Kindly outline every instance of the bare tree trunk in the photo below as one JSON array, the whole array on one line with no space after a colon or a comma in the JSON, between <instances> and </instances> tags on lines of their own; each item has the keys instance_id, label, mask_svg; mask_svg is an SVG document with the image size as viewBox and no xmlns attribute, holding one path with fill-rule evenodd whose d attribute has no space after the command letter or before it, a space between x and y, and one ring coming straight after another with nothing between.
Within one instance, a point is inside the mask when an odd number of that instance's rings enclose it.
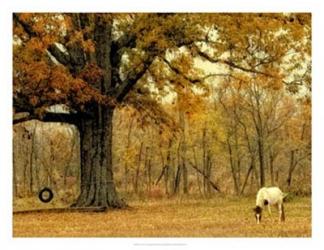
<instances>
[{"instance_id":1,"label":"bare tree trunk","mask_svg":"<svg viewBox=\"0 0 324 250\"><path fill-rule=\"evenodd\" d=\"M146 187L148 192L152 191L151 190L152 177L151 168L151 149L150 147L146 147L145 158L144 163L145 161L145 167L146 179L147 187Z\"/></svg>"},{"instance_id":2,"label":"bare tree trunk","mask_svg":"<svg viewBox=\"0 0 324 250\"><path fill-rule=\"evenodd\" d=\"M175 179L176 175L176 165L177 167L176 160L176 156L175 154L171 152L170 157L170 161L169 176L169 180L168 187L169 185L170 194L174 194Z\"/></svg>"},{"instance_id":3,"label":"bare tree trunk","mask_svg":"<svg viewBox=\"0 0 324 250\"><path fill-rule=\"evenodd\" d=\"M199 176L200 178L200 176L197 170L196 173L196 177L198 190L200 195L202 195L201 184ZM196 154L195 147L192 148L193 152L194 162L195 166L199 167L198 166L198 163Z\"/></svg>"},{"instance_id":4,"label":"bare tree trunk","mask_svg":"<svg viewBox=\"0 0 324 250\"><path fill-rule=\"evenodd\" d=\"M82 120L80 125L81 169L81 192L76 202L73 206L80 207L89 207L93 206L108 207L123 207L125 204L118 197L113 177L112 164L112 127L113 109L104 108L100 106L93 108L92 112L95 114L95 119L86 119Z\"/></svg>"},{"instance_id":5,"label":"bare tree trunk","mask_svg":"<svg viewBox=\"0 0 324 250\"><path fill-rule=\"evenodd\" d=\"M269 155L269 163L270 173L271 181L271 185L275 185L274 170L274 156L272 150L270 150Z\"/></svg>"},{"instance_id":6,"label":"bare tree trunk","mask_svg":"<svg viewBox=\"0 0 324 250\"><path fill-rule=\"evenodd\" d=\"M228 149L230 160L231 171L233 179L235 193L238 194L239 194L239 188L237 178L236 172L235 161L234 159L232 147L230 143L229 138L227 138L227 143Z\"/></svg>"},{"instance_id":7,"label":"bare tree trunk","mask_svg":"<svg viewBox=\"0 0 324 250\"><path fill-rule=\"evenodd\" d=\"M182 174L183 178L183 192L184 194L188 194L189 191L188 186L188 172L186 164L184 160L183 159L182 166L183 172L182 170L183 176Z\"/></svg>"},{"instance_id":8,"label":"bare tree trunk","mask_svg":"<svg viewBox=\"0 0 324 250\"><path fill-rule=\"evenodd\" d=\"M134 119L135 121L134 116L131 119L130 124L128 130L127 137L126 152L127 154L131 143L131 133L133 125ZM124 168L124 189L126 193L128 190L128 181L129 183L128 177L129 171L128 166L128 162L126 161Z\"/></svg>"},{"instance_id":9,"label":"bare tree trunk","mask_svg":"<svg viewBox=\"0 0 324 250\"><path fill-rule=\"evenodd\" d=\"M203 174L208 178L203 178L203 186L204 194L210 194L210 184L208 180L210 179L211 173L211 172L210 153L208 149L207 130L207 124L205 124L203 131L203 136L202 140L203 146L202 144L203 154Z\"/></svg>"},{"instance_id":10,"label":"bare tree trunk","mask_svg":"<svg viewBox=\"0 0 324 250\"><path fill-rule=\"evenodd\" d=\"M240 189L241 185L241 157L239 153L239 149L238 132L238 124L237 119L235 119L235 123L234 140L234 149L235 163L236 179L238 191ZM239 194L239 192L235 193L238 194Z\"/></svg>"},{"instance_id":11,"label":"bare tree trunk","mask_svg":"<svg viewBox=\"0 0 324 250\"><path fill-rule=\"evenodd\" d=\"M254 167L253 166L254 163L251 162L251 164L247 172L245 179L243 183L243 185L241 189L240 194L241 196L244 192L245 188L248 181L248 179Z\"/></svg>"},{"instance_id":12,"label":"bare tree trunk","mask_svg":"<svg viewBox=\"0 0 324 250\"><path fill-rule=\"evenodd\" d=\"M211 179L212 167L211 154L209 150L207 152L206 167L207 167L206 172L206 176L208 179L209 180ZM206 190L208 195L209 194L211 193L211 186L209 181L207 184L207 190Z\"/></svg>"},{"instance_id":13,"label":"bare tree trunk","mask_svg":"<svg viewBox=\"0 0 324 250\"><path fill-rule=\"evenodd\" d=\"M183 193L186 194L188 193L188 172L186 164L186 135L185 122L185 118L184 111L180 110L179 113L179 121L181 129L180 142L179 141L180 153L179 158L181 169L182 169L181 172L183 180Z\"/></svg>"},{"instance_id":14,"label":"bare tree trunk","mask_svg":"<svg viewBox=\"0 0 324 250\"><path fill-rule=\"evenodd\" d=\"M141 162L142 153L143 149L143 144L145 143L141 142L138 158L138 161L135 174L134 187L134 191L137 195L138 194L139 188L139 178Z\"/></svg>"},{"instance_id":15,"label":"bare tree trunk","mask_svg":"<svg viewBox=\"0 0 324 250\"><path fill-rule=\"evenodd\" d=\"M288 189L289 192L291 188L291 187L293 171L294 171L295 167L297 164L295 160L295 156L296 150L291 150L290 153L290 163L288 171L288 175L286 181Z\"/></svg>"},{"instance_id":16,"label":"bare tree trunk","mask_svg":"<svg viewBox=\"0 0 324 250\"><path fill-rule=\"evenodd\" d=\"M174 185L173 194L178 194L179 192L180 181L181 175L181 165L178 165L176 172L175 178L174 181Z\"/></svg>"},{"instance_id":17,"label":"bare tree trunk","mask_svg":"<svg viewBox=\"0 0 324 250\"><path fill-rule=\"evenodd\" d=\"M13 197L17 197L19 195L18 192L18 181L17 177L16 164L16 159L15 150L13 150Z\"/></svg>"},{"instance_id":18,"label":"bare tree trunk","mask_svg":"<svg viewBox=\"0 0 324 250\"><path fill-rule=\"evenodd\" d=\"M172 143L172 139L170 139L169 142L167 157L167 160L165 169L164 178L165 190L165 194L168 195L169 195L170 191L169 193L169 183L170 169L171 163Z\"/></svg>"},{"instance_id":19,"label":"bare tree trunk","mask_svg":"<svg viewBox=\"0 0 324 250\"><path fill-rule=\"evenodd\" d=\"M216 184L210 179L208 179L207 175L196 166L194 164L190 163L191 166L200 174L205 178L203 179L206 179L211 186L211 187L215 189L216 191L221 192L221 191L217 184Z\"/></svg>"},{"instance_id":20,"label":"bare tree trunk","mask_svg":"<svg viewBox=\"0 0 324 250\"><path fill-rule=\"evenodd\" d=\"M259 160L260 176L260 186L263 187L265 186L265 172L264 155L264 148L263 139L259 137L258 140L258 146Z\"/></svg>"},{"instance_id":21,"label":"bare tree trunk","mask_svg":"<svg viewBox=\"0 0 324 250\"><path fill-rule=\"evenodd\" d=\"M161 145L159 147L159 151L161 160L161 164L162 168L161 172L158 178L155 183L155 185L159 185L158 184L164 175L166 170L166 165L164 161L164 158L162 150Z\"/></svg>"},{"instance_id":22,"label":"bare tree trunk","mask_svg":"<svg viewBox=\"0 0 324 250\"><path fill-rule=\"evenodd\" d=\"M169 187L169 181L171 161L172 145L173 141L171 138L169 141L167 156L167 160L165 170L164 176L165 190L165 194L168 195L169 195L169 190L168 185Z\"/></svg>"}]
</instances>

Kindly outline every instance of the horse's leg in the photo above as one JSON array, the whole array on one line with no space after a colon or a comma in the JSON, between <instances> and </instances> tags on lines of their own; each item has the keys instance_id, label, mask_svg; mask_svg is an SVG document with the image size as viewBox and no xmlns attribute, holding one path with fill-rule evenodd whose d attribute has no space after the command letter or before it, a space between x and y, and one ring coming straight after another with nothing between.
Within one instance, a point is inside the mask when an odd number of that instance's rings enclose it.
<instances>
[{"instance_id":1,"label":"horse's leg","mask_svg":"<svg viewBox=\"0 0 324 250\"><path fill-rule=\"evenodd\" d=\"M271 212L271 207L269 203L267 207L268 207L268 212L271 218L272 213Z\"/></svg>"},{"instance_id":2,"label":"horse's leg","mask_svg":"<svg viewBox=\"0 0 324 250\"><path fill-rule=\"evenodd\" d=\"M281 219L280 217L281 222L284 222L285 220L284 204L282 202L281 207Z\"/></svg>"},{"instance_id":3,"label":"horse's leg","mask_svg":"<svg viewBox=\"0 0 324 250\"><path fill-rule=\"evenodd\" d=\"M279 217L279 222L281 222L285 221L284 207L282 203L278 203Z\"/></svg>"}]
</instances>

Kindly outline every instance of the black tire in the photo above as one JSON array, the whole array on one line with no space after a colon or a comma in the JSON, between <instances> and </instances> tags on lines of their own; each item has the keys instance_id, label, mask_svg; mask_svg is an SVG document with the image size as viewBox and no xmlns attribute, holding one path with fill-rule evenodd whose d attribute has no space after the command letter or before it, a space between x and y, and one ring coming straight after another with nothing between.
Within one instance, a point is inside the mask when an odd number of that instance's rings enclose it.
<instances>
[{"instance_id":1,"label":"black tire","mask_svg":"<svg viewBox=\"0 0 324 250\"><path fill-rule=\"evenodd\" d=\"M49 202L53 199L54 195L51 189L46 187L44 188L40 191L38 196L41 201L45 203L47 203ZM45 193L48 193L48 197L43 197L44 192Z\"/></svg>"}]
</instances>

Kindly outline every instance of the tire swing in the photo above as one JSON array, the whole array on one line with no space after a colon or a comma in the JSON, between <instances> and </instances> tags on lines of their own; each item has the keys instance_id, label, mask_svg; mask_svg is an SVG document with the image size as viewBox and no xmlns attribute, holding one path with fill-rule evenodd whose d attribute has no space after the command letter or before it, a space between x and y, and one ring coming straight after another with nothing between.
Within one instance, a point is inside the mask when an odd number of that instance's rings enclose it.
<instances>
[{"instance_id":1,"label":"tire swing","mask_svg":"<svg viewBox=\"0 0 324 250\"><path fill-rule=\"evenodd\" d=\"M43 203L47 203L49 202L53 199L54 195L51 189L47 187L46 187L41 190L40 191L38 196L41 202L42 201Z\"/></svg>"}]
</instances>

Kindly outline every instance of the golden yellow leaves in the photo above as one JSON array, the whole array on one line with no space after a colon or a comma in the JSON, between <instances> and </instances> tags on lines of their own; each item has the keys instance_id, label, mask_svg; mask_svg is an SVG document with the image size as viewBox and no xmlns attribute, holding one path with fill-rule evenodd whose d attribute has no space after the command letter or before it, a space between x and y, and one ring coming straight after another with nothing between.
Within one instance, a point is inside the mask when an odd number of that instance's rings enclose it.
<instances>
[{"instance_id":1,"label":"golden yellow leaves","mask_svg":"<svg viewBox=\"0 0 324 250\"><path fill-rule=\"evenodd\" d=\"M19 25L14 25L17 27L21 27L21 29L24 24L24 29L19 30L26 35L30 37L37 36L43 44L44 48L45 47L52 43L65 33L67 28L62 14L48 13L18 13L20 14L15 14L20 21Z\"/></svg>"},{"instance_id":2,"label":"golden yellow leaves","mask_svg":"<svg viewBox=\"0 0 324 250\"><path fill-rule=\"evenodd\" d=\"M92 42L89 38L88 40L83 41L83 43L82 43L84 51L90 53L94 53L95 51L95 47L93 41Z\"/></svg>"},{"instance_id":3,"label":"golden yellow leaves","mask_svg":"<svg viewBox=\"0 0 324 250\"><path fill-rule=\"evenodd\" d=\"M93 63L89 63L83 68L79 75L79 77L85 81L90 84L96 84L102 79L103 75L103 70L97 65Z\"/></svg>"},{"instance_id":4,"label":"golden yellow leaves","mask_svg":"<svg viewBox=\"0 0 324 250\"><path fill-rule=\"evenodd\" d=\"M120 73L120 80L137 79L137 75L142 75L138 83L143 85L139 88L142 94L152 94L151 88L147 86L152 83L162 96L170 92L179 92L203 78L205 73L196 67L195 59L201 59L204 52L208 55L207 60L212 64L224 64L224 75L230 71L235 76L248 83L253 77L260 87L279 91L283 86L282 79L290 72L283 70L284 56L293 49L300 54L310 53L309 42L305 42L305 46L297 45L302 40L309 40L310 32L310 15L304 14L296 14L292 15L268 13L264 14L256 13L186 14L182 13L138 14L70 14L26 13L18 14L19 18L33 29L36 37L24 42L25 48L15 48L14 55L14 63L15 71L20 73L29 70L28 65L38 65L38 61L45 61L47 46L54 42L64 44L66 48L78 50L85 57L80 56L79 61L90 60L95 52L94 32L96 25L111 25L112 32L110 35L115 39L125 36L125 40L131 38L127 46L118 51L111 51L121 57L120 62L112 71ZM69 76L70 72L63 72L56 69L49 69L44 73L44 65L40 65L40 72L30 75L27 71L28 81L45 84L57 91L47 91L51 100L64 99L63 95L73 99L77 95L77 103L103 99L92 87L101 80L102 75L99 69L93 66L86 66L79 75ZM24 30L22 26L15 23L14 28L17 37L23 37ZM50 78L46 79L45 74L53 74ZM85 91L85 84L92 85ZM297 64L292 60L286 63ZM200 92L208 93L207 88ZM90 93L95 93L92 99ZM82 79L72 79L77 77Z\"/></svg>"},{"instance_id":5,"label":"golden yellow leaves","mask_svg":"<svg viewBox=\"0 0 324 250\"><path fill-rule=\"evenodd\" d=\"M43 55L44 53L44 49L45 51L46 46L43 42L36 38L32 38L27 42L26 46L27 46L29 51L31 52L29 53L35 53L36 55L38 54ZM26 60L28 59L27 57Z\"/></svg>"},{"instance_id":6,"label":"golden yellow leaves","mask_svg":"<svg viewBox=\"0 0 324 250\"><path fill-rule=\"evenodd\" d=\"M69 36L70 37L69 42L65 45L69 46L73 46L77 45L81 47L85 52L89 53L93 53L95 52L95 48L94 41L90 39L85 39L84 36L86 33L90 32L90 28L86 28L82 30L80 30L72 31Z\"/></svg>"}]
</instances>

